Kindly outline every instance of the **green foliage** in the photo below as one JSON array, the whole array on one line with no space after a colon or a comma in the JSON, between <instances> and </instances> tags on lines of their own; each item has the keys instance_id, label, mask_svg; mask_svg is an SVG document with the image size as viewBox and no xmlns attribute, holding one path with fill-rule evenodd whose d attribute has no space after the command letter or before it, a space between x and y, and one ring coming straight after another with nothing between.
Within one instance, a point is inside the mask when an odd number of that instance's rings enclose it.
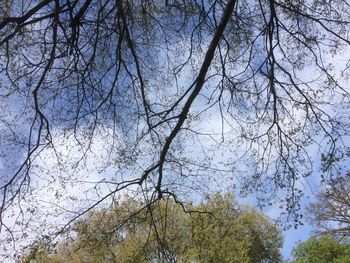
<instances>
[{"instance_id":1,"label":"green foliage","mask_svg":"<svg viewBox=\"0 0 350 263\"><path fill-rule=\"evenodd\" d=\"M320 238L312 237L308 240L299 244L293 251L294 260L291 261L291 263L350 263L350 244L338 242L337 240L333 239L328 236L321 236Z\"/></svg>"},{"instance_id":2,"label":"green foliage","mask_svg":"<svg viewBox=\"0 0 350 263\"><path fill-rule=\"evenodd\" d=\"M116 205L112 211L100 211L91 213L83 220L76 223L69 236L59 244L55 253L39 254L28 253L32 257L43 263L56 261L61 262L119 262L123 263L142 262L233 262L241 263L280 262L279 249L282 245L282 238L279 231L265 215L247 207L239 207L233 200L232 195L228 194L223 196L216 194L209 197L197 206L191 205L182 206L171 199L163 200L146 205L134 200L126 199L120 204ZM185 209L193 212L184 212Z\"/></svg>"}]
</instances>

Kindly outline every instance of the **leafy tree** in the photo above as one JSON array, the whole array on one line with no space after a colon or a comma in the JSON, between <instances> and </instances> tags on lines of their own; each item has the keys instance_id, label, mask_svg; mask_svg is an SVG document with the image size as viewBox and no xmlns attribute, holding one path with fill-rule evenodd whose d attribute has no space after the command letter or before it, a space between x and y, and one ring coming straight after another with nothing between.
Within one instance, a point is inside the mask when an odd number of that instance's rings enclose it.
<instances>
[{"instance_id":1,"label":"leafy tree","mask_svg":"<svg viewBox=\"0 0 350 263\"><path fill-rule=\"evenodd\" d=\"M221 190L224 184L236 184L242 196L256 190L263 206L281 199L281 205L297 224L299 219L299 200L304 193L297 183L312 172L312 159L307 147L311 144L320 146L326 153L326 158L331 157L342 141L342 136L349 134L348 115L349 95L345 80L348 73L349 24L350 10L348 0L165 0L65 0L17 0L13 1L0 1L0 98L0 231L8 233L1 237L1 241L22 239L23 232L40 225L39 230L54 235L58 232L43 222L49 215L53 221L59 213L66 221L63 228L98 206L105 206L124 190L136 192L152 202L165 196L176 194L185 200L214 187ZM331 63L340 56L343 62ZM322 144L329 140L328 147Z\"/></svg>"},{"instance_id":2,"label":"leafy tree","mask_svg":"<svg viewBox=\"0 0 350 263\"><path fill-rule=\"evenodd\" d=\"M308 207L308 215L310 220L316 227L316 231L321 234L327 234L339 238L349 238L350 236L350 172L347 175L334 178L326 181L322 190L317 194L315 202Z\"/></svg>"},{"instance_id":3,"label":"leafy tree","mask_svg":"<svg viewBox=\"0 0 350 263\"><path fill-rule=\"evenodd\" d=\"M244 208L238 213L236 209L230 202L231 196L227 196L223 199L219 195L215 195L206 202L200 205L199 208L204 211L209 209L214 214L200 214L192 216L192 221L194 234L191 243L195 243L193 244L198 262L263 262L263 260L270 262L279 262L280 256L277 248L282 246L281 237L276 228L265 216L249 208Z\"/></svg>"},{"instance_id":4,"label":"leafy tree","mask_svg":"<svg viewBox=\"0 0 350 263\"><path fill-rule=\"evenodd\" d=\"M350 244L346 243L341 243L327 236L321 236L320 238L312 237L308 240L297 245L297 246L293 251L293 255L294 259L290 263L346 263L350 261Z\"/></svg>"},{"instance_id":5,"label":"leafy tree","mask_svg":"<svg viewBox=\"0 0 350 263\"><path fill-rule=\"evenodd\" d=\"M88 217L76 223L69 236L66 240L59 244L56 253L43 253L45 249L38 252L37 244L31 247L31 252L25 257L24 261L31 257L41 262L94 262L235 262L239 263L280 262L279 248L282 244L282 238L280 232L266 216L250 208L240 207L232 201L232 195L223 196L215 194L197 206L189 205L185 207L169 199L155 202L150 207L144 208L141 203L127 198L119 205L114 207L113 211L103 212L102 211L90 213ZM130 215L129 211L135 214L132 219L127 219ZM193 210L185 214L183 208Z\"/></svg>"}]
</instances>

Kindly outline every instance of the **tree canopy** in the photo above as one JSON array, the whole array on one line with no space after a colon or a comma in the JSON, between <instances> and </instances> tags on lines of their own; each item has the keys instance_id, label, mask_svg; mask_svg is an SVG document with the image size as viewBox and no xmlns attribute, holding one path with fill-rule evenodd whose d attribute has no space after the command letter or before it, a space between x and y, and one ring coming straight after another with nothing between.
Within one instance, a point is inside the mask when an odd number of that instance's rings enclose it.
<instances>
[{"instance_id":1,"label":"tree canopy","mask_svg":"<svg viewBox=\"0 0 350 263\"><path fill-rule=\"evenodd\" d=\"M297 247L293 250L293 254L294 258L290 263L346 263L350 261L350 244L346 243L342 243L333 239L328 236L321 236L320 238L312 237L308 240L297 245Z\"/></svg>"},{"instance_id":2,"label":"tree canopy","mask_svg":"<svg viewBox=\"0 0 350 263\"><path fill-rule=\"evenodd\" d=\"M2 244L26 237L35 222L37 230L56 236L60 230L53 231L55 223L48 226L44 219L57 220L61 231L92 209L110 204L126 190L142 197L149 203L170 196L183 201L214 189L234 188L243 196L255 192L260 206L278 203L290 221L298 225L300 218L300 198L304 195L303 180L313 172L313 156L308 149L318 147L328 161L344 146L343 136L349 134L349 94L346 83L349 72L349 27L350 7L347 0L105 0L15 0L0 2L0 225Z\"/></svg>"},{"instance_id":3,"label":"tree canopy","mask_svg":"<svg viewBox=\"0 0 350 263\"><path fill-rule=\"evenodd\" d=\"M32 258L42 263L49 262L158 262L235 262L239 263L280 262L280 255L279 250L282 244L282 237L280 232L272 222L261 213L247 207L238 206L229 193L224 196L216 194L209 197L198 205L187 205L183 207L170 199L158 201L145 208L142 202L127 198L108 211L95 211L76 222L71 230L55 248L46 247L43 242L33 243L27 255L23 257L21 262L29 262ZM131 220L127 220L131 213L136 213ZM185 213L184 209L193 211Z\"/></svg>"},{"instance_id":4,"label":"tree canopy","mask_svg":"<svg viewBox=\"0 0 350 263\"><path fill-rule=\"evenodd\" d=\"M339 176L328 180L324 182L323 187L316 196L316 200L308 206L308 215L310 222L314 224L316 228L316 232L320 234L326 234L338 238L350 240L350 174L349 172L344 176Z\"/></svg>"}]
</instances>

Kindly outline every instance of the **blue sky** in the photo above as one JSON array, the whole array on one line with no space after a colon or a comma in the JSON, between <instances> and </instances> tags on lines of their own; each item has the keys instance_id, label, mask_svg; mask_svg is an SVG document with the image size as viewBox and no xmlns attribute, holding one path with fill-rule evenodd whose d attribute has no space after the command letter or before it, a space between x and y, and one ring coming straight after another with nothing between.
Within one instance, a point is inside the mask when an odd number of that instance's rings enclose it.
<instances>
[{"instance_id":1,"label":"blue sky","mask_svg":"<svg viewBox=\"0 0 350 263\"><path fill-rule=\"evenodd\" d=\"M105 86L111 87L116 69L109 71L106 78L99 82L94 79L104 78L103 65L108 69L109 64L114 64L114 57L109 57L110 53L104 53L105 57L99 56L100 68L92 71L94 76L91 81L92 89L69 89L55 94L57 100L44 111L48 116L54 104L60 109L55 120L67 120L67 115L72 114L71 123L67 122L67 129L61 127L62 123L54 123L52 127L58 158L54 158L53 149L45 149L35 161L31 175L33 191L28 197L23 207L34 207L38 210L29 223L40 232L41 220L45 221L45 210L49 218L45 223L54 225L63 218L54 218L58 211L70 217L72 210L79 211L97 201L107 193L114 190L116 183L128 179L138 178L146 168L158 157L161 144L147 143L145 139L163 142L168 133L170 125L160 125L160 138L150 136L143 140L138 140L139 131L147 128L144 120L130 118L137 109L135 105L131 106L127 92L134 80L128 80L125 73L119 76L117 83L119 94L114 97L119 106L112 118L108 106L100 108L104 113L103 117L99 116L98 134L93 137L94 141L89 150L88 140L95 115L86 117L98 101L95 97L96 86L104 93L108 91ZM226 97L221 102L230 105L230 90L255 88L264 93L267 89L267 76L270 69L265 60L264 40L262 36L255 41L251 63L251 69L244 74L252 78L240 86L228 85L222 88L218 88L220 68L211 68L211 78L192 107L183 131L173 143L173 148L169 156L185 162L189 160L185 176L171 168L174 163L168 163L164 170L168 172L164 182L185 196L187 190L196 190L200 192L232 189L241 182L258 184L260 178L268 188L275 178L269 178L272 174L277 155L276 144L271 149L271 167L263 167L269 160L256 158L253 151L259 155L268 148L268 144L258 140L251 149L245 137L257 134L267 128L264 124L256 126L249 124L250 119L260 114L248 112L247 107L259 105L256 109L267 108L267 115L271 113L271 101L265 102L261 95L252 98L248 95L236 98L234 108L227 107L227 113L218 107L201 112L223 92ZM0 116L3 122L15 118L8 113L14 114L17 122L12 131L1 125L2 143L11 137L11 133L23 134L24 142L13 140L14 144L1 144L4 155L0 157L2 180L9 175L8 171L25 157L28 128L22 124L28 125L26 114L34 114L32 110L22 109L21 105L30 105L32 97L19 94L18 100L8 101L1 100L3 111ZM196 69L202 61L203 55L199 52L175 79L169 65L159 67L156 74L146 67L151 76L148 87L153 93L148 98L154 103L156 110L168 107L175 97L184 92L195 78ZM306 153L312 157L313 173L310 178L311 188L302 179L297 186L305 192L310 199L302 198L303 205L313 200L312 194L316 191L319 182L320 165L319 161L321 153L318 149L309 147ZM345 87L349 84L344 76L349 75L349 69L343 74L342 70L347 66L350 50L345 50L338 55L324 53L324 60L333 64L333 68ZM283 255L287 258L296 241L308 239L312 228L304 222L304 226L286 231ZM180 37L175 41L184 41L179 45L174 42L170 50L174 52L168 59L179 65L187 59L188 51L180 48L192 46L188 39ZM87 94L88 98L80 109L79 127L80 131L73 133L71 127L74 123L75 111L69 108L71 100ZM313 66L298 71L297 78L310 82L311 87L317 90L320 82ZM338 103L340 98L326 91L327 99L337 103L338 119L343 120L349 116L349 105ZM294 107L289 99L285 106L296 120L303 119L305 113ZM273 206L266 209L267 214L274 218L279 214L278 203L272 200ZM255 181L246 180L253 177L255 167L259 166L266 173ZM166 52L156 55L157 51L161 50L161 46L151 52L156 62L165 61ZM50 100L50 91L57 91L55 86L48 85L44 93ZM281 110L281 125L287 127L290 123ZM227 62L228 70L236 74L239 69ZM331 115L335 115L335 109L325 105L324 110ZM327 142L316 136L312 138L323 147ZM286 193L281 191L277 197L284 198ZM81 158L81 153L86 150L88 156ZM287 180L288 176L281 173L277 175ZM208 163L215 169L203 168ZM291 157L298 157L293 148ZM201 48L206 49L208 43L202 43ZM209 30L202 35L210 38ZM236 43L244 47L244 41ZM135 152L132 146L139 144ZM280 80L285 81L286 77L281 76ZM151 180L148 186L156 183ZM239 124L245 122L243 129ZM350 142L346 137L344 144ZM113 125L120 126L113 130ZM261 83L254 87L255 82ZM163 86L156 86L163 82ZM191 134L190 129L196 131ZM225 51L224 45L221 51ZM272 141L276 138L268 138ZM282 96L286 94L281 91Z\"/></svg>"},{"instance_id":2,"label":"blue sky","mask_svg":"<svg viewBox=\"0 0 350 263\"><path fill-rule=\"evenodd\" d=\"M285 237L284 241L284 245L282 249L282 255L284 259L291 259L291 255L290 255L292 250L296 245L299 241L304 241L308 239L310 237L311 233L311 226L307 224L303 225L305 226L300 226L296 229L291 229L287 231L284 231L284 237Z\"/></svg>"}]
</instances>

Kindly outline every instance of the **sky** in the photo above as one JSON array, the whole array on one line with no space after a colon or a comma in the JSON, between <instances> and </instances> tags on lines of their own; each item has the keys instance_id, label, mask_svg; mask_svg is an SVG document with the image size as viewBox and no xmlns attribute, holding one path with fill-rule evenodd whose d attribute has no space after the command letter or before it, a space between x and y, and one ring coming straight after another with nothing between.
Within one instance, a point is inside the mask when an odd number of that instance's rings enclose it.
<instances>
[{"instance_id":1,"label":"sky","mask_svg":"<svg viewBox=\"0 0 350 263\"><path fill-rule=\"evenodd\" d=\"M54 141L64 167L60 166L58 159L53 157L52 149L44 149L34 163L38 166L32 170L32 194L27 197L24 207L29 208L33 206L36 210L29 223L33 228L33 233L42 232L42 226L59 225L76 211L81 211L113 190L117 181L136 178L154 156L158 149L147 149L147 144L140 147L140 159L131 165L120 168L116 163L127 163L130 149L126 132L120 130L116 133L108 128L107 123L95 138L87 157L80 160L81 152L84 148L72 134L65 137L64 132L58 125L52 131L55 136ZM253 170L252 165L255 161L252 155L245 155L244 161L235 163L234 159L240 156L247 146L234 136L240 130L238 126L231 127L227 125L222 126L221 113L217 109L210 109L203 114L199 114L202 108L206 106L212 91L205 88L191 109L192 122L189 127L194 128L204 134L208 132L210 136L203 135L187 138L184 133L176 142L179 149L172 154L177 154L183 158L190 157L197 162L205 164L210 161L218 167L229 167L233 175L226 178L228 172L222 172L225 176L221 177L217 176L212 180L210 171L200 171L196 184L202 184L203 190L212 190L219 189L222 184L228 189L237 183L241 179L240 174L251 176ZM19 96L19 100L7 101L0 97L3 111L0 115L1 120L13 118L6 113L10 112L18 118L18 123L13 131L4 126L0 127L1 137L10 138L12 132L19 133L29 127L22 126L26 121L25 110L18 105L26 105L27 101L21 101ZM297 185L304 190L309 199L302 199L303 204L313 200L313 193L317 191L319 183L320 159L320 152L315 148L309 147L309 155L314 158L313 172L308 183ZM284 257L288 258L292 248L298 240L304 240L308 238L312 228L304 221L305 225L284 232L285 242L282 251ZM16 148L2 148L4 152L12 152L0 158L0 170L4 171L11 165L16 166L17 162L25 157L25 150ZM335 56L329 54L325 56L325 60L332 63L339 75L346 66L350 51L348 50ZM191 74L194 70L185 68L183 73L177 81L176 87L182 92L195 77ZM276 203L264 210L271 218L276 218L281 213ZM177 93L174 85L172 90L161 92L154 96L160 95L164 104L173 95ZM314 69L307 66L298 77L307 79L313 77ZM256 66L253 70L257 70L265 58L256 55L251 63ZM171 58L180 62L187 54L183 53ZM211 160L207 159L207 152L216 152ZM89 133L77 133L78 137L84 139ZM249 197L241 200L254 204L254 200ZM340 118L346 118L348 113L344 108ZM158 76L153 79L154 84L162 79ZM168 178L166 182L171 188L172 178ZM261 71L266 75L268 68L262 67ZM345 137L344 145L349 145L350 140ZM334 114L333 109L327 108L329 114ZM343 78L343 86L348 86L347 81ZM225 133L225 138L221 138L221 132ZM198 60L188 67L198 64ZM234 147L227 147L226 142ZM20 148L24 143L17 143ZM13 220L13 216L5 220ZM127 104L120 107L128 108ZM323 143L322 138L316 138ZM57 217L57 212L63 216ZM67 94L61 93L62 98ZM85 132L90 129L87 125ZM242 102L242 109L246 105ZM118 117L125 117L121 113ZM47 214L47 220L43 220ZM80 164L75 166L76 161ZM115 159L119 160L113 163Z\"/></svg>"}]
</instances>

